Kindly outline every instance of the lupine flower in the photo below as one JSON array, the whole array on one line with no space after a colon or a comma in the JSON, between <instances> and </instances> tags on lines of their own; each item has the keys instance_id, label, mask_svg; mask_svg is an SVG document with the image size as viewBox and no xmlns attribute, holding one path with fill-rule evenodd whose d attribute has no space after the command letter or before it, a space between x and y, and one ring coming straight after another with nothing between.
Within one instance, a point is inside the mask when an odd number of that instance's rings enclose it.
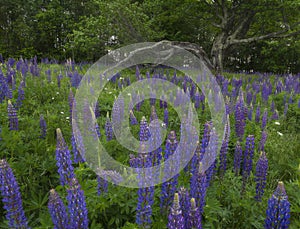
<instances>
[{"instance_id":1,"label":"lupine flower","mask_svg":"<svg viewBox=\"0 0 300 229\"><path fill-rule=\"evenodd\" d=\"M236 133L239 139L242 140L244 134L245 124L246 126L245 108L246 108L245 106L242 92L241 92L237 100L236 106L235 109L235 125Z\"/></svg>"},{"instance_id":2,"label":"lupine flower","mask_svg":"<svg viewBox=\"0 0 300 229\"><path fill-rule=\"evenodd\" d=\"M57 192L53 189L51 189L50 192L49 200L48 205L48 209L51 216L52 221L54 225L54 229L57 229L68 228L68 217L65 205L64 204Z\"/></svg>"},{"instance_id":3,"label":"lupine flower","mask_svg":"<svg viewBox=\"0 0 300 229\"><path fill-rule=\"evenodd\" d=\"M74 173L74 169L72 165L71 159L71 155L67 145L63 137L61 130L58 128L56 131L57 139L56 158L57 163L56 164L58 168L58 172L60 176L60 182L62 186L69 184L70 180L75 177Z\"/></svg>"},{"instance_id":4,"label":"lupine flower","mask_svg":"<svg viewBox=\"0 0 300 229\"><path fill-rule=\"evenodd\" d=\"M283 182L280 181L275 191L272 196L268 201L268 207L266 211L266 213L265 226L264 224L265 229L271 229L275 228L286 229L289 227L290 221L290 204L288 200L288 197L285 190Z\"/></svg>"},{"instance_id":5,"label":"lupine flower","mask_svg":"<svg viewBox=\"0 0 300 229\"><path fill-rule=\"evenodd\" d=\"M40 137L44 139L46 137L47 129L47 125L45 120L42 114L40 117L40 121L41 135Z\"/></svg>"},{"instance_id":6,"label":"lupine flower","mask_svg":"<svg viewBox=\"0 0 300 229\"><path fill-rule=\"evenodd\" d=\"M150 134L148 124L146 119L143 115L141 122L140 123L140 128L139 137L141 142L144 141L148 141L148 140L150 136Z\"/></svg>"},{"instance_id":7,"label":"lupine flower","mask_svg":"<svg viewBox=\"0 0 300 229\"><path fill-rule=\"evenodd\" d=\"M109 117L109 113L107 111L107 116L105 126L105 131L106 139L107 141L111 141L112 140L114 135L113 136L113 131L112 124Z\"/></svg>"},{"instance_id":8,"label":"lupine flower","mask_svg":"<svg viewBox=\"0 0 300 229\"><path fill-rule=\"evenodd\" d=\"M262 118L262 127L261 125L262 129L263 130L264 130L266 126L268 117L268 112L266 108L265 108Z\"/></svg>"},{"instance_id":9,"label":"lupine flower","mask_svg":"<svg viewBox=\"0 0 300 229\"><path fill-rule=\"evenodd\" d=\"M81 188L81 187L76 178L72 178L69 183L69 187L67 191L68 210L69 212L69 228L74 229L87 229L88 227L88 213L85 200L84 193Z\"/></svg>"},{"instance_id":10,"label":"lupine flower","mask_svg":"<svg viewBox=\"0 0 300 229\"><path fill-rule=\"evenodd\" d=\"M261 199L264 193L264 189L266 184L266 179L268 167L268 160L265 152L261 152L261 154L258 160L256 167L255 182L256 180L256 194L255 199L259 201L261 201Z\"/></svg>"},{"instance_id":11,"label":"lupine flower","mask_svg":"<svg viewBox=\"0 0 300 229\"><path fill-rule=\"evenodd\" d=\"M182 214L184 218L185 222L185 228L188 228L188 219L190 207L190 200L189 193L186 188L182 187L180 187L178 192L180 201L180 206L182 210Z\"/></svg>"},{"instance_id":12,"label":"lupine flower","mask_svg":"<svg viewBox=\"0 0 300 229\"><path fill-rule=\"evenodd\" d=\"M197 207L196 204L196 202L194 198L193 197L190 201L190 205L191 205L188 215L187 225L186 228L193 229L202 229L202 221L200 212Z\"/></svg>"},{"instance_id":13,"label":"lupine flower","mask_svg":"<svg viewBox=\"0 0 300 229\"><path fill-rule=\"evenodd\" d=\"M260 151L264 151L264 147L267 139L267 132L265 131L263 131L261 137L261 139L259 145L259 149Z\"/></svg>"},{"instance_id":14,"label":"lupine flower","mask_svg":"<svg viewBox=\"0 0 300 229\"><path fill-rule=\"evenodd\" d=\"M196 204L198 206L200 213L203 213L204 208L205 204L205 200L207 187L206 188L207 183L205 171L203 171L203 166L202 162L200 162L197 171L197 173L193 174L190 181L190 188L191 186L190 194L192 198L195 198Z\"/></svg>"},{"instance_id":15,"label":"lupine flower","mask_svg":"<svg viewBox=\"0 0 300 229\"><path fill-rule=\"evenodd\" d=\"M275 105L274 100L272 100L271 107L270 111L273 112L275 111Z\"/></svg>"},{"instance_id":16,"label":"lupine flower","mask_svg":"<svg viewBox=\"0 0 300 229\"><path fill-rule=\"evenodd\" d=\"M243 181L242 192L246 191L245 190L247 180L250 175L250 173L252 170L253 163L254 149L255 140L253 135L249 135L246 139L246 147L244 156L243 167L242 176L243 174Z\"/></svg>"},{"instance_id":17,"label":"lupine flower","mask_svg":"<svg viewBox=\"0 0 300 229\"><path fill-rule=\"evenodd\" d=\"M167 224L168 229L184 229L184 219L182 213L182 211L180 207L179 201L179 197L178 193L175 193L174 197L173 206L171 207L171 211L168 217L168 226Z\"/></svg>"},{"instance_id":18,"label":"lupine flower","mask_svg":"<svg viewBox=\"0 0 300 229\"><path fill-rule=\"evenodd\" d=\"M152 221L151 216L152 218L152 206L154 203L154 186L147 187L143 187L143 185L145 181L144 174L139 173L137 178L139 182L138 197L138 201L136 211L136 223L141 226L145 227L149 227L151 225ZM151 154L145 151L145 145L142 144L138 156L134 158L131 158L130 163L132 167L140 168L144 168L149 167L153 165L153 159L151 156ZM147 174L148 177L153 177L153 174Z\"/></svg>"},{"instance_id":19,"label":"lupine flower","mask_svg":"<svg viewBox=\"0 0 300 229\"><path fill-rule=\"evenodd\" d=\"M57 76L57 85L59 89L61 86L61 80L63 77L61 73L58 75Z\"/></svg>"},{"instance_id":20,"label":"lupine flower","mask_svg":"<svg viewBox=\"0 0 300 229\"><path fill-rule=\"evenodd\" d=\"M8 104L7 108L9 121L9 129L12 130L18 130L18 121L17 112L13 105L12 104L10 100L8 100Z\"/></svg>"},{"instance_id":21,"label":"lupine flower","mask_svg":"<svg viewBox=\"0 0 300 229\"><path fill-rule=\"evenodd\" d=\"M256 109L255 120L256 123L259 123L260 119L260 112L261 114L260 106L259 103Z\"/></svg>"},{"instance_id":22,"label":"lupine flower","mask_svg":"<svg viewBox=\"0 0 300 229\"><path fill-rule=\"evenodd\" d=\"M1 160L0 161L0 188L2 199L3 204L6 211L6 218L8 222L10 228L29 228L27 224L27 220L22 206L22 201L19 187L16 180L12 170L9 165L5 159Z\"/></svg>"},{"instance_id":23,"label":"lupine flower","mask_svg":"<svg viewBox=\"0 0 300 229\"><path fill-rule=\"evenodd\" d=\"M102 193L106 193L108 190L108 182L107 180L102 178L101 176L97 175L97 193L99 197Z\"/></svg>"},{"instance_id":24,"label":"lupine flower","mask_svg":"<svg viewBox=\"0 0 300 229\"><path fill-rule=\"evenodd\" d=\"M164 122L167 128L169 125L169 117L168 108L165 108L164 111Z\"/></svg>"},{"instance_id":25,"label":"lupine flower","mask_svg":"<svg viewBox=\"0 0 300 229\"><path fill-rule=\"evenodd\" d=\"M221 146L220 155L220 173L221 177L223 177L225 173L227 165L227 158L228 144L230 136L230 131L229 116L227 116L227 118L225 126L225 135Z\"/></svg>"},{"instance_id":26,"label":"lupine flower","mask_svg":"<svg viewBox=\"0 0 300 229\"><path fill-rule=\"evenodd\" d=\"M167 181L162 184L161 192L160 203L161 210L164 210L170 206L174 195L176 190L176 187L178 183L178 174L174 176L174 177ZM165 162L169 157L169 156L173 155L178 145L178 142L176 138L176 134L175 131L171 131L166 142L166 148L164 158ZM164 174L169 174L176 168L172 167L165 167L164 170Z\"/></svg>"},{"instance_id":27,"label":"lupine flower","mask_svg":"<svg viewBox=\"0 0 300 229\"><path fill-rule=\"evenodd\" d=\"M18 97L16 103L16 108L19 109L22 105L22 103L25 98L24 94L25 95L23 87L24 87L24 85L23 81L22 81L19 86L18 91Z\"/></svg>"},{"instance_id":28,"label":"lupine flower","mask_svg":"<svg viewBox=\"0 0 300 229\"><path fill-rule=\"evenodd\" d=\"M241 164L243 151L239 141L237 141L235 149L234 160L234 171L236 176L238 176L240 171L240 166Z\"/></svg>"},{"instance_id":29,"label":"lupine flower","mask_svg":"<svg viewBox=\"0 0 300 229\"><path fill-rule=\"evenodd\" d=\"M129 116L130 120L130 124L133 125L137 125L138 123L138 122L132 110L130 110L130 118Z\"/></svg>"}]
</instances>

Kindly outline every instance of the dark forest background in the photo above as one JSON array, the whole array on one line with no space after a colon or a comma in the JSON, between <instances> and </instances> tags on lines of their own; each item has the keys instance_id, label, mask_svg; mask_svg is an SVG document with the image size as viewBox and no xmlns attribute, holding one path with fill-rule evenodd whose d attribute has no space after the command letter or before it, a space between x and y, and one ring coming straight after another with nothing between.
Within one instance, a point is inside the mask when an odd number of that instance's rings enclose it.
<instances>
[{"instance_id":1,"label":"dark forest background","mask_svg":"<svg viewBox=\"0 0 300 229\"><path fill-rule=\"evenodd\" d=\"M68 58L73 58L76 62L83 61L95 61L110 50L129 44L138 42L168 40L189 42L194 43L203 48L216 69L232 71L254 71L284 73L300 73L300 0L294 0L162 0L30 0L1 0L0 9L0 52L4 58L13 57L31 58L36 55L40 58L45 57L62 61Z\"/></svg>"}]
</instances>

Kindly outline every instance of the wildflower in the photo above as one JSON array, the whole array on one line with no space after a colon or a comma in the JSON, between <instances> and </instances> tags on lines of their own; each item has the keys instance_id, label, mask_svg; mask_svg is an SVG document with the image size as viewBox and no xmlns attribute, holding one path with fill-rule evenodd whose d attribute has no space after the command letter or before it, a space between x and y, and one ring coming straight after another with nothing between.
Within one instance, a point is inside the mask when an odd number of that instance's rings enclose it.
<instances>
[{"instance_id":1,"label":"wildflower","mask_svg":"<svg viewBox=\"0 0 300 229\"><path fill-rule=\"evenodd\" d=\"M196 205L196 202L194 198L193 197L190 201L190 205L191 205L188 215L188 220L186 228L193 229L202 229L201 216L201 215Z\"/></svg>"},{"instance_id":2,"label":"wildflower","mask_svg":"<svg viewBox=\"0 0 300 229\"><path fill-rule=\"evenodd\" d=\"M266 213L265 226L264 224L265 229L271 229L275 228L286 229L289 227L290 221L290 204L288 200L288 197L285 190L283 182L279 181L276 189L272 196L268 201L268 207L266 211Z\"/></svg>"},{"instance_id":3,"label":"wildflower","mask_svg":"<svg viewBox=\"0 0 300 229\"><path fill-rule=\"evenodd\" d=\"M267 132L265 131L263 131L261 137L260 144L259 145L259 149L260 151L264 151L264 147L267 139Z\"/></svg>"},{"instance_id":4,"label":"wildflower","mask_svg":"<svg viewBox=\"0 0 300 229\"><path fill-rule=\"evenodd\" d=\"M28 228L27 221L22 205L22 201L21 197L20 190L15 177L12 170L6 160L2 159L4 160L0 160L0 188L2 199L3 204L6 211L6 218L8 222L10 228Z\"/></svg>"},{"instance_id":5,"label":"wildflower","mask_svg":"<svg viewBox=\"0 0 300 229\"><path fill-rule=\"evenodd\" d=\"M7 108L9 121L9 129L12 130L18 130L18 121L17 112L13 105L12 104L10 100L8 100L8 104Z\"/></svg>"},{"instance_id":6,"label":"wildflower","mask_svg":"<svg viewBox=\"0 0 300 229\"><path fill-rule=\"evenodd\" d=\"M256 179L255 177L256 185L256 194L255 198L256 200L261 201L261 199L264 193L264 189L266 184L266 179L268 167L268 160L265 152L261 152L261 154L258 160L256 167L256 175L255 173Z\"/></svg>"},{"instance_id":7,"label":"wildflower","mask_svg":"<svg viewBox=\"0 0 300 229\"><path fill-rule=\"evenodd\" d=\"M226 169L227 156L228 146L229 139L230 135L230 130L229 117L227 114L227 118L225 126L225 135L222 144L220 152L220 171L221 177L223 177L225 173Z\"/></svg>"},{"instance_id":8,"label":"wildflower","mask_svg":"<svg viewBox=\"0 0 300 229\"><path fill-rule=\"evenodd\" d=\"M53 224L54 224L54 229L68 228L68 217L65 205L64 204L57 192L53 189L51 189L50 192L49 200L48 205L49 212L51 216Z\"/></svg>"},{"instance_id":9,"label":"wildflower","mask_svg":"<svg viewBox=\"0 0 300 229\"><path fill-rule=\"evenodd\" d=\"M130 110L130 124L133 125L137 125L138 123L138 122L132 110Z\"/></svg>"},{"instance_id":10,"label":"wildflower","mask_svg":"<svg viewBox=\"0 0 300 229\"><path fill-rule=\"evenodd\" d=\"M58 172L60 176L60 181L61 185L65 185L68 184L71 179L75 177L74 173L74 169L72 165L71 159L71 155L67 145L63 137L61 130L59 128L56 130L57 138L56 159L57 163L56 164L58 168Z\"/></svg>"},{"instance_id":11,"label":"wildflower","mask_svg":"<svg viewBox=\"0 0 300 229\"><path fill-rule=\"evenodd\" d=\"M47 129L47 125L45 120L42 114L40 117L40 121L41 135L40 137L44 139L46 137Z\"/></svg>"},{"instance_id":12,"label":"wildflower","mask_svg":"<svg viewBox=\"0 0 300 229\"><path fill-rule=\"evenodd\" d=\"M244 133L244 131L246 123L245 111L246 107L244 103L244 100L242 92L241 92L237 100L237 101L235 109L235 125L236 133L239 139L242 140Z\"/></svg>"},{"instance_id":13,"label":"wildflower","mask_svg":"<svg viewBox=\"0 0 300 229\"><path fill-rule=\"evenodd\" d=\"M247 180L250 175L250 173L252 170L253 163L254 149L255 140L253 135L249 135L246 139L246 147L244 157L243 166L243 170L242 174L243 176L243 180L242 193L243 191L244 193Z\"/></svg>"},{"instance_id":14,"label":"wildflower","mask_svg":"<svg viewBox=\"0 0 300 229\"><path fill-rule=\"evenodd\" d=\"M262 130L264 130L266 126L268 117L268 113L266 108L265 108L262 118L262 124L261 128L262 126Z\"/></svg>"},{"instance_id":15,"label":"wildflower","mask_svg":"<svg viewBox=\"0 0 300 229\"><path fill-rule=\"evenodd\" d=\"M235 149L234 160L234 171L236 176L238 176L240 171L240 166L241 164L243 151L239 141L237 141Z\"/></svg>"},{"instance_id":16,"label":"wildflower","mask_svg":"<svg viewBox=\"0 0 300 229\"><path fill-rule=\"evenodd\" d=\"M175 193L174 197L173 206L171 207L171 211L168 217L168 226L167 224L168 229L184 229L184 219L182 213L182 211L180 207L179 201L179 197L178 193Z\"/></svg>"},{"instance_id":17,"label":"wildflower","mask_svg":"<svg viewBox=\"0 0 300 229\"><path fill-rule=\"evenodd\" d=\"M106 139L107 141L111 141L113 138L113 129L112 124L109 117L109 113L107 111L107 116L105 126L105 131Z\"/></svg>"},{"instance_id":18,"label":"wildflower","mask_svg":"<svg viewBox=\"0 0 300 229\"><path fill-rule=\"evenodd\" d=\"M69 183L69 187L67 191L67 197L69 214L70 218L69 219L69 228L74 229L80 228L81 229L87 229L88 227L88 213L85 200L84 193L81 188L81 187L76 178L72 178Z\"/></svg>"}]
</instances>

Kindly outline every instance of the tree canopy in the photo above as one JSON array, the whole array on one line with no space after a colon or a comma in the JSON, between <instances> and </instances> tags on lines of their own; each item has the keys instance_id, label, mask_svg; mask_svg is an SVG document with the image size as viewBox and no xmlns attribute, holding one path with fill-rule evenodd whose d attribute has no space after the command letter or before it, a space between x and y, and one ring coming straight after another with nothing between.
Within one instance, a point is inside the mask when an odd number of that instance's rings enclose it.
<instances>
[{"instance_id":1,"label":"tree canopy","mask_svg":"<svg viewBox=\"0 0 300 229\"><path fill-rule=\"evenodd\" d=\"M11 56L27 58L34 56L52 58L63 60L70 57L78 61L94 61L105 54L108 50L117 48L124 45L138 42L168 40L194 43L203 49L208 55L214 67L220 71L224 69L235 71L243 70L283 72L300 72L300 0L156 0L27 0L2 0L0 7L0 52L5 57Z\"/></svg>"}]
</instances>

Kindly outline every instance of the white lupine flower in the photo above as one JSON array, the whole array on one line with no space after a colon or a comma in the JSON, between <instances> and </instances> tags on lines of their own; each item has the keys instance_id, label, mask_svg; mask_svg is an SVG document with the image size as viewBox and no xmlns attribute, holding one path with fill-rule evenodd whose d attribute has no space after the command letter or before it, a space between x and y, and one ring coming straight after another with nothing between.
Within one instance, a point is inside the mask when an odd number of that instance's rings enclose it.
<instances>
[{"instance_id":1,"label":"white lupine flower","mask_svg":"<svg viewBox=\"0 0 300 229\"><path fill-rule=\"evenodd\" d=\"M283 134L281 132L277 131L277 134L281 136L283 136Z\"/></svg>"}]
</instances>

